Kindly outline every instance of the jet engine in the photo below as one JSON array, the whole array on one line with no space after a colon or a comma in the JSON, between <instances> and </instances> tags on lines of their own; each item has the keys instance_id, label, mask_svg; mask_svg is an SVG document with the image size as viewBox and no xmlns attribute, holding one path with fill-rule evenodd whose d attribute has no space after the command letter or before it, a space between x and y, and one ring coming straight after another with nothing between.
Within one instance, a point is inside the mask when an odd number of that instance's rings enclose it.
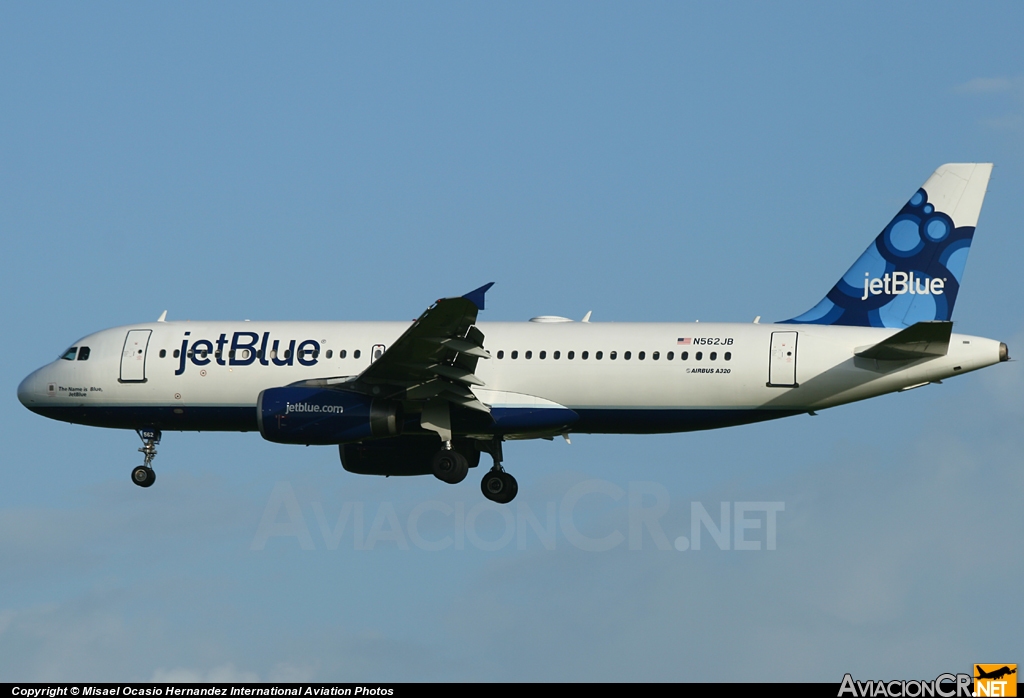
<instances>
[{"instance_id":1,"label":"jet engine","mask_svg":"<svg viewBox=\"0 0 1024 698\"><path fill-rule=\"evenodd\" d=\"M339 444L367 439L394 436L402 432L403 413L400 403L376 399L357 393L321 388L295 387L287 386L263 390L257 400L257 417L260 432L265 439L276 443L316 445Z\"/></svg>"},{"instance_id":2,"label":"jet engine","mask_svg":"<svg viewBox=\"0 0 1024 698\"><path fill-rule=\"evenodd\" d=\"M437 436L432 434L428 436L408 436L355 443L340 444L339 448L342 465L347 471L359 474L394 476L424 475L433 473L432 460L441 445ZM453 442L453 448L467 459L469 467L476 467L480 459L480 452L477 442L470 439L455 438Z\"/></svg>"}]
</instances>

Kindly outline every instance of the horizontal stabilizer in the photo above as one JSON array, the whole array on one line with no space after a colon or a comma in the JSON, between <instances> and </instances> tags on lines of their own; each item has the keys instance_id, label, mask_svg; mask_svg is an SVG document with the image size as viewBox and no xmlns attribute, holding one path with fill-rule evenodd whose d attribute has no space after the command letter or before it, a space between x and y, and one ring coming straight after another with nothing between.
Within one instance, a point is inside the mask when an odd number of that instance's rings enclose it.
<instances>
[{"instance_id":1,"label":"horizontal stabilizer","mask_svg":"<svg viewBox=\"0 0 1024 698\"><path fill-rule=\"evenodd\" d=\"M868 348L854 353L858 357L881 360L911 360L943 356L947 355L952 329L952 321L921 321Z\"/></svg>"}]
</instances>

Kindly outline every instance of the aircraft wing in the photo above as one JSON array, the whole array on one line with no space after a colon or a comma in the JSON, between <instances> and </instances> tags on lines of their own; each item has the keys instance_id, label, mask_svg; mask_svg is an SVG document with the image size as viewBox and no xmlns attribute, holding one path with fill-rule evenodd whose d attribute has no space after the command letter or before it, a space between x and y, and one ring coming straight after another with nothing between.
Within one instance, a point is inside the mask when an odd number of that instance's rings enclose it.
<instances>
[{"instance_id":1,"label":"aircraft wing","mask_svg":"<svg viewBox=\"0 0 1024 698\"><path fill-rule=\"evenodd\" d=\"M474 375L478 359L490 359L490 355L483 347L484 336L475 325L478 312L484 308L485 293L492 286L493 281L463 296L438 300L431 306L377 359L361 373L337 387L383 396L414 400L438 397L460 405L486 412L490 411L470 391L470 386L482 386L483 382Z\"/></svg>"},{"instance_id":2,"label":"aircraft wing","mask_svg":"<svg viewBox=\"0 0 1024 698\"><path fill-rule=\"evenodd\" d=\"M949 321L921 321L874 345L855 352L857 357L882 360L913 360L947 355L953 322Z\"/></svg>"}]
</instances>

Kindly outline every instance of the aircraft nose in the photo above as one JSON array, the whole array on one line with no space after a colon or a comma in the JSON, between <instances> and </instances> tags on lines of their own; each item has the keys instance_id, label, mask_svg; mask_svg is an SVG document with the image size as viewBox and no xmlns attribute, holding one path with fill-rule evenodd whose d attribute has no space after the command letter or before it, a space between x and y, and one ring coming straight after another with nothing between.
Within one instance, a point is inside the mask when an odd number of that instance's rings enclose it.
<instances>
[{"instance_id":1,"label":"aircraft nose","mask_svg":"<svg viewBox=\"0 0 1024 698\"><path fill-rule=\"evenodd\" d=\"M1000 343L999 352L999 358L1001 362L1005 362L1009 360L1008 348L1005 343Z\"/></svg>"},{"instance_id":2,"label":"aircraft nose","mask_svg":"<svg viewBox=\"0 0 1024 698\"><path fill-rule=\"evenodd\" d=\"M40 395L39 386L41 379L39 375L40 371L37 370L22 380L18 387L17 391L18 399L26 408L33 409Z\"/></svg>"}]
</instances>

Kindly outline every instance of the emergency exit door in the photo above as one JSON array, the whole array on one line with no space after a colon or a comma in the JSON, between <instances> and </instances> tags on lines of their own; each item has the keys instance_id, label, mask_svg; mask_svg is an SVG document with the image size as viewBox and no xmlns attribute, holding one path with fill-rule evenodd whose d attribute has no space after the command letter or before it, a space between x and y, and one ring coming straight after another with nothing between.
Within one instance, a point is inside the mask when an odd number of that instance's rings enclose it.
<instances>
[{"instance_id":1,"label":"emergency exit door","mask_svg":"<svg viewBox=\"0 0 1024 698\"><path fill-rule=\"evenodd\" d=\"M773 332L771 338L768 387L797 387L796 376L798 332Z\"/></svg>"},{"instance_id":2,"label":"emergency exit door","mask_svg":"<svg viewBox=\"0 0 1024 698\"><path fill-rule=\"evenodd\" d=\"M127 334L122 353L120 368L120 382L146 382L145 372L146 356L148 344L152 330L130 330Z\"/></svg>"}]
</instances>

